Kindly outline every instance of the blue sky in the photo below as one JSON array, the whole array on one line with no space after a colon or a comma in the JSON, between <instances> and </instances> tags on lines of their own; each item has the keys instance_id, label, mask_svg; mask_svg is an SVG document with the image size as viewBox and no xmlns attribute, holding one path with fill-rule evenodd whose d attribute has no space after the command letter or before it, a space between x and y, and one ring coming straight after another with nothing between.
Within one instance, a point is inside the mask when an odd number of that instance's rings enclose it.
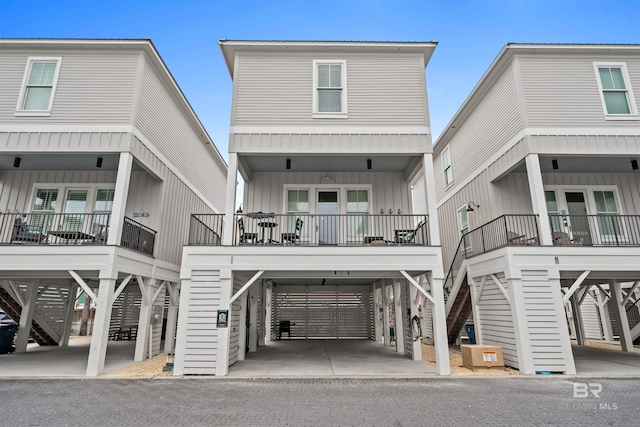
<instances>
[{"instance_id":1,"label":"blue sky","mask_svg":"<svg viewBox=\"0 0 640 427\"><path fill-rule=\"evenodd\" d=\"M290 39L347 40L437 41L439 45L426 71L432 130L436 138L441 132L506 42L583 43L640 43L640 0L470 0L412 1L394 0L252 1L246 0L212 1L139 1L135 0L81 1L0 0L0 38L151 38L201 120L226 159L232 84L217 43L218 39Z\"/></svg>"}]
</instances>

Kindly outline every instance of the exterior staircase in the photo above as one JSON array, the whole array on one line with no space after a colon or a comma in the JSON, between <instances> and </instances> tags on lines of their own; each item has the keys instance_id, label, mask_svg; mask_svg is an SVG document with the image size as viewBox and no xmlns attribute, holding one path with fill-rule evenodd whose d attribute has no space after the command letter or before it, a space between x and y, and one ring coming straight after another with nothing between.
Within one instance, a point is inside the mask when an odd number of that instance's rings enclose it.
<instances>
[{"instance_id":1,"label":"exterior staircase","mask_svg":"<svg viewBox=\"0 0 640 427\"><path fill-rule=\"evenodd\" d=\"M0 308L10 317L15 321L19 323L22 308L18 302L0 285ZM58 344L54 338L46 332L42 326L38 324L35 318L32 323L32 327L30 333L30 337L34 339L40 346L52 345L56 345Z\"/></svg>"},{"instance_id":2,"label":"exterior staircase","mask_svg":"<svg viewBox=\"0 0 640 427\"><path fill-rule=\"evenodd\" d=\"M452 306L447 315L446 321L448 340L449 344L454 345L465 324L468 317L472 310L472 303L470 290L465 273L465 277L462 282L459 289L454 298L455 298Z\"/></svg>"}]
</instances>

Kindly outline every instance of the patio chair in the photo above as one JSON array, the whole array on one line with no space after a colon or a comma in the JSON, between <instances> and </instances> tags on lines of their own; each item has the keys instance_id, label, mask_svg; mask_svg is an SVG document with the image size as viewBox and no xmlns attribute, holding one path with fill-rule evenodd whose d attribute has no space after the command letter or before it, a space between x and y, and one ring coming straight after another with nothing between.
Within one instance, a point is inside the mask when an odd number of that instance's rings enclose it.
<instances>
[{"instance_id":1,"label":"patio chair","mask_svg":"<svg viewBox=\"0 0 640 427\"><path fill-rule=\"evenodd\" d=\"M294 244L299 245L300 243L300 238L301 230L303 222L299 217L296 220L295 228L294 232L281 233L281 241L283 245L290 245Z\"/></svg>"},{"instance_id":2,"label":"patio chair","mask_svg":"<svg viewBox=\"0 0 640 427\"><path fill-rule=\"evenodd\" d=\"M258 234L254 232L247 233L245 231L243 218L238 218L239 236L239 240L240 244L256 244L258 240Z\"/></svg>"},{"instance_id":3,"label":"patio chair","mask_svg":"<svg viewBox=\"0 0 640 427\"><path fill-rule=\"evenodd\" d=\"M290 339L291 333L291 322L288 320L283 320L279 322L279 327L277 337L278 340L282 339L281 338L283 333L287 333L288 338Z\"/></svg>"},{"instance_id":4,"label":"patio chair","mask_svg":"<svg viewBox=\"0 0 640 427\"><path fill-rule=\"evenodd\" d=\"M583 238L580 236L575 236L573 240L566 232L561 232L557 231L552 233L553 244L561 246L570 245L583 245Z\"/></svg>"},{"instance_id":5,"label":"patio chair","mask_svg":"<svg viewBox=\"0 0 640 427\"><path fill-rule=\"evenodd\" d=\"M421 220L418 224L415 229L411 230L412 229L406 230L395 230L394 243L404 245L408 244L413 245L417 244L416 241L416 237L423 226L424 227L426 224L426 220Z\"/></svg>"},{"instance_id":6,"label":"patio chair","mask_svg":"<svg viewBox=\"0 0 640 427\"><path fill-rule=\"evenodd\" d=\"M38 231L31 231L29 226L26 221L23 221L24 215L22 217L18 217L15 219L11 237L11 242L39 243L40 243L44 240L46 236Z\"/></svg>"}]
</instances>

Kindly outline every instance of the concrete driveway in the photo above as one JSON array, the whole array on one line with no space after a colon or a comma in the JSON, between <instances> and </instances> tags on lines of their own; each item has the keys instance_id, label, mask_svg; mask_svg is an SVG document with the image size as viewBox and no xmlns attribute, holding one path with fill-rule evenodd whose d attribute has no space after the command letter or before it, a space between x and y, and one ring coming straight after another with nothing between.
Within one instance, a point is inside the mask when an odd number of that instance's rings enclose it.
<instances>
[{"instance_id":1,"label":"concrete driveway","mask_svg":"<svg viewBox=\"0 0 640 427\"><path fill-rule=\"evenodd\" d=\"M72 337L68 346L63 347L53 346L39 346L35 344L30 344L26 353L0 354L0 378L11 378L20 377L25 378L34 377L38 378L51 377L84 377L86 373L90 343L89 337ZM109 341L105 364L105 373L118 369L133 363L135 347L135 341Z\"/></svg>"},{"instance_id":2,"label":"concrete driveway","mask_svg":"<svg viewBox=\"0 0 640 427\"><path fill-rule=\"evenodd\" d=\"M246 360L238 362L229 368L229 377L396 377L400 378L421 377L435 375L435 369L421 361L414 361L398 353L394 349L369 340L281 340L271 342L266 347L259 347L257 352L248 353Z\"/></svg>"},{"instance_id":3,"label":"concrete driveway","mask_svg":"<svg viewBox=\"0 0 640 427\"><path fill-rule=\"evenodd\" d=\"M618 376L635 377L640 377L640 353L636 352L624 352L620 350L607 349L588 346L584 346L572 345L577 375L614 377Z\"/></svg>"}]
</instances>

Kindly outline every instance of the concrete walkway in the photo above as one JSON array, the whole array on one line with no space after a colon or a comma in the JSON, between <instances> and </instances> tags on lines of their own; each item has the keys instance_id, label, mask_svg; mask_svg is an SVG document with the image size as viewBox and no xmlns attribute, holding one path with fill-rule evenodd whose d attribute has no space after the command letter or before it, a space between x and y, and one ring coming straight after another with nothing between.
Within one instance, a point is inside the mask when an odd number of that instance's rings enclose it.
<instances>
[{"instance_id":1,"label":"concrete walkway","mask_svg":"<svg viewBox=\"0 0 640 427\"><path fill-rule=\"evenodd\" d=\"M0 378L7 378L20 377L24 378L35 377L41 378L48 377L85 377L86 373L90 344L90 340L84 337L70 339L68 347L30 345L26 353L0 354ZM105 373L134 363L135 341L109 341L105 364Z\"/></svg>"},{"instance_id":2,"label":"concrete walkway","mask_svg":"<svg viewBox=\"0 0 640 427\"><path fill-rule=\"evenodd\" d=\"M624 352L620 350L607 349L587 346L572 345L577 375L598 376L619 376L640 377L640 353L636 352Z\"/></svg>"},{"instance_id":3,"label":"concrete walkway","mask_svg":"<svg viewBox=\"0 0 640 427\"><path fill-rule=\"evenodd\" d=\"M394 349L369 340L282 340L271 342L267 346L258 348L258 352L248 353L246 360L235 363L229 370L229 377L373 377L420 377L436 375L435 369L424 362L414 361L398 353Z\"/></svg>"}]
</instances>

